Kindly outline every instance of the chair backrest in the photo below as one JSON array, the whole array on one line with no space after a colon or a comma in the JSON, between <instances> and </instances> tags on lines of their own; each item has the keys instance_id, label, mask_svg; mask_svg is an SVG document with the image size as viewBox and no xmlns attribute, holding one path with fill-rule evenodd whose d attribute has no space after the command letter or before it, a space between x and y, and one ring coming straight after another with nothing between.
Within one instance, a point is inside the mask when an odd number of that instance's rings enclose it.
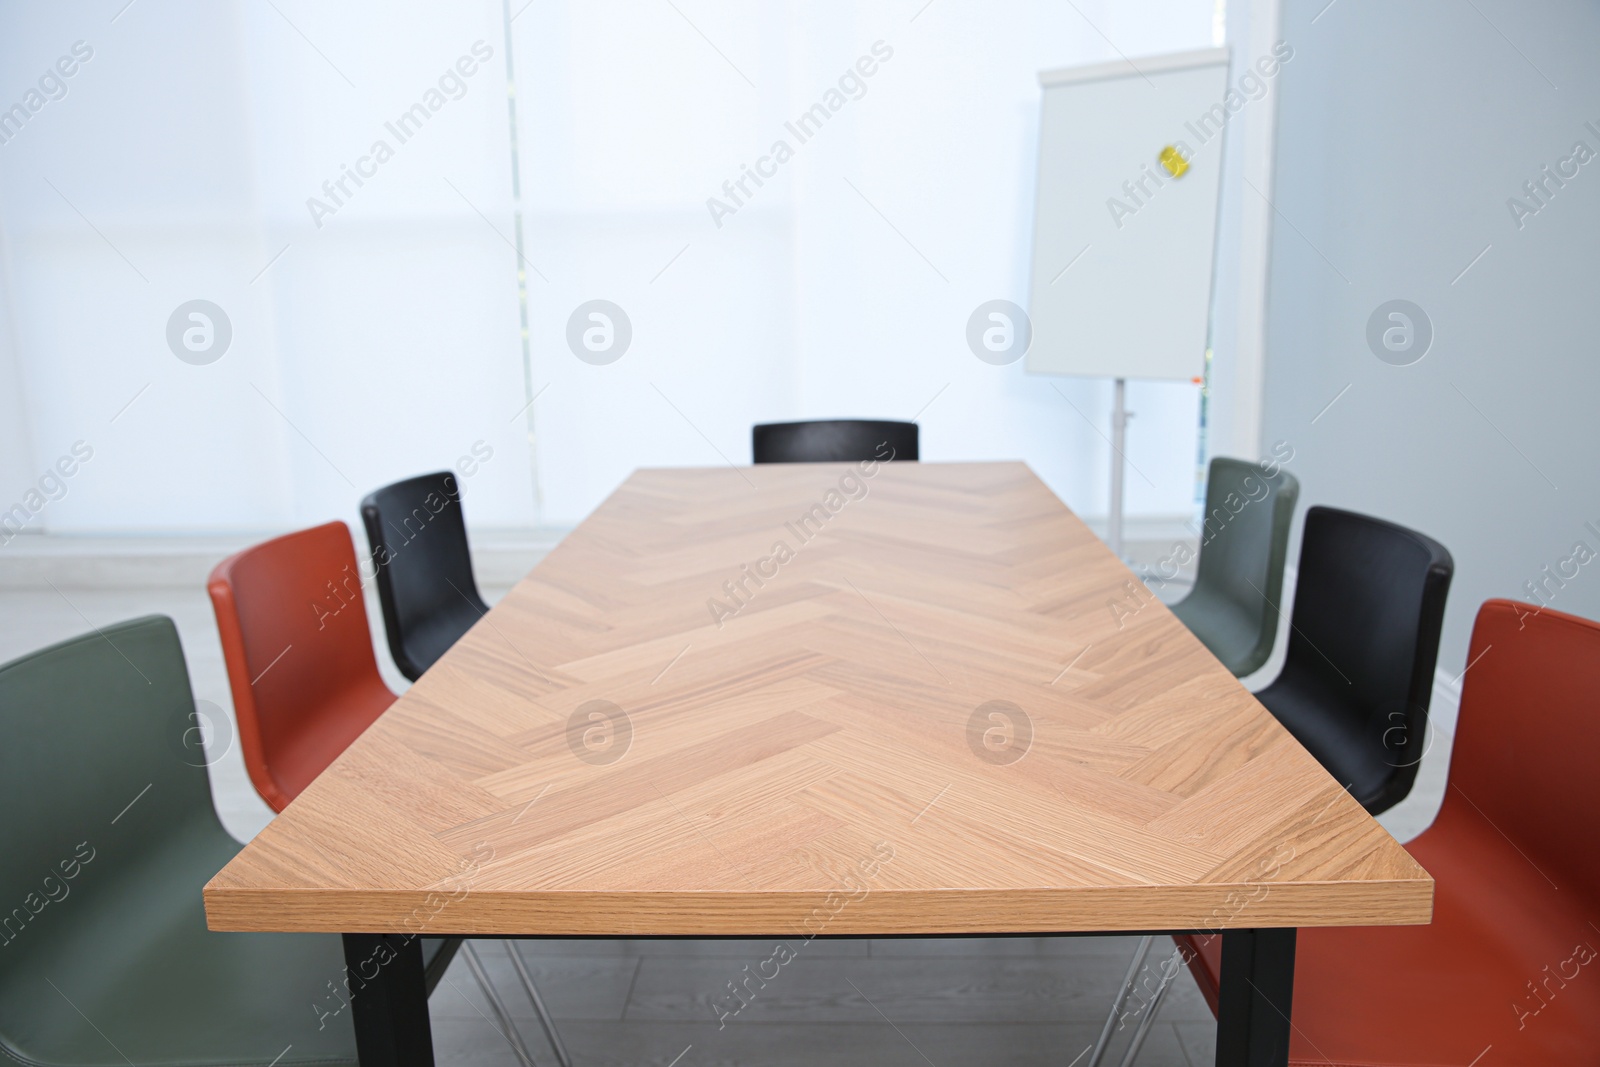
<instances>
[{"instance_id":1,"label":"chair backrest","mask_svg":"<svg viewBox=\"0 0 1600 1067\"><path fill-rule=\"evenodd\" d=\"M368 725L383 709L345 699L353 692L381 689L358 565L348 526L338 520L260 543L220 562L211 574L208 587L217 618L234 703L241 747L253 785L276 811L285 807L299 789L289 785L279 767L298 763L303 739L311 733L328 734L330 709L337 708L342 717L358 706L366 722L340 722L339 731L348 741Z\"/></svg>"},{"instance_id":2,"label":"chair backrest","mask_svg":"<svg viewBox=\"0 0 1600 1067\"><path fill-rule=\"evenodd\" d=\"M1201 595L1227 599L1254 623L1255 643L1227 664L1239 677L1256 671L1270 658L1277 631L1289 537L1299 492L1299 482L1284 469L1268 475L1259 464L1219 456L1210 462L1206 496L1206 511L1201 523L1199 556L1194 589Z\"/></svg>"},{"instance_id":3,"label":"chair backrest","mask_svg":"<svg viewBox=\"0 0 1600 1067\"><path fill-rule=\"evenodd\" d=\"M164 845L200 825L221 834L212 804L200 732L210 725L198 718L176 629L168 617L150 616L107 626L0 665L0 812L0 909L0 975L37 952L45 952L62 924L83 920L82 903L56 903L102 893L125 872L140 870Z\"/></svg>"},{"instance_id":4,"label":"chair backrest","mask_svg":"<svg viewBox=\"0 0 1600 1067\"><path fill-rule=\"evenodd\" d=\"M873 420L816 420L799 422L756 424L752 431L753 463L818 462L907 461L919 460L917 423Z\"/></svg>"},{"instance_id":5,"label":"chair backrest","mask_svg":"<svg viewBox=\"0 0 1600 1067\"><path fill-rule=\"evenodd\" d=\"M1594 905L1600 905L1600 784L1594 764L1600 749L1600 623L1516 601L1493 599L1480 607L1470 644L1445 798L1438 820L1439 826L1458 817L1491 824L1489 832L1505 836L1546 877Z\"/></svg>"},{"instance_id":6,"label":"chair backrest","mask_svg":"<svg viewBox=\"0 0 1600 1067\"><path fill-rule=\"evenodd\" d=\"M1389 768L1381 799L1368 801L1369 810L1380 811L1410 791L1423 749L1446 598L1453 573L1453 557L1439 542L1410 529L1358 513L1318 506L1306 513L1284 673L1314 680L1326 697L1318 714L1338 717L1347 733L1374 741Z\"/></svg>"},{"instance_id":7,"label":"chair backrest","mask_svg":"<svg viewBox=\"0 0 1600 1067\"><path fill-rule=\"evenodd\" d=\"M360 510L372 553L388 644L397 666L406 677L415 680L487 611L475 583L458 484L453 473L442 471L410 478L374 491L363 500Z\"/></svg>"}]
</instances>

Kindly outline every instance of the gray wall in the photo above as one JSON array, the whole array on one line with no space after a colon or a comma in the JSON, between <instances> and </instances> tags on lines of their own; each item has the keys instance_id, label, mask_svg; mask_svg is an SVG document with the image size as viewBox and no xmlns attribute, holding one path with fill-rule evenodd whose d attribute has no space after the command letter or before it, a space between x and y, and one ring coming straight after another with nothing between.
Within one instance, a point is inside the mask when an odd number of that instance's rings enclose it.
<instances>
[{"instance_id":1,"label":"gray wall","mask_svg":"<svg viewBox=\"0 0 1600 1067\"><path fill-rule=\"evenodd\" d=\"M1266 349L1264 445L1290 441L1304 501L1357 509L1415 527L1445 543L1457 562L1439 665L1454 676L1463 669L1472 620L1484 598L1528 598L1523 585L1571 554L1575 540L1599 551L1600 481L1600 132L1600 67L1600 6L1593 2L1472 1L1284 0L1283 35L1296 50L1281 76ZM1368 348L1366 324L1379 305L1397 297L1419 304L1434 325L1432 347L1420 361L1402 367L1383 362ZM1519 227L1506 203L1547 164L1554 168L1580 140L1598 154ZM1600 564L1592 561L1547 598L1550 608L1600 618Z\"/></svg>"}]
</instances>

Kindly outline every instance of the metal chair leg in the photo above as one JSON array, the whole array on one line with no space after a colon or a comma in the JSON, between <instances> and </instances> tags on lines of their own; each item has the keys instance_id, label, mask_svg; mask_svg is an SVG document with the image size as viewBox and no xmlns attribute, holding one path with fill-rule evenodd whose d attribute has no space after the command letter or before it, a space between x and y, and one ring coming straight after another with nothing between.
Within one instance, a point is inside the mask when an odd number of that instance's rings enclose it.
<instances>
[{"instance_id":1,"label":"metal chair leg","mask_svg":"<svg viewBox=\"0 0 1600 1067\"><path fill-rule=\"evenodd\" d=\"M561 1067L572 1067L572 1062L554 1022L541 997L520 953L517 943L508 939L504 944L526 993L533 1005L540 1023Z\"/></svg>"},{"instance_id":2,"label":"metal chair leg","mask_svg":"<svg viewBox=\"0 0 1600 1067\"><path fill-rule=\"evenodd\" d=\"M503 1034L524 1067L537 1067L499 994L492 984L472 941L464 941L462 948L468 965L501 1025Z\"/></svg>"},{"instance_id":3,"label":"metal chair leg","mask_svg":"<svg viewBox=\"0 0 1600 1067\"><path fill-rule=\"evenodd\" d=\"M1135 985L1135 979L1149 953L1153 940L1153 935L1145 935L1140 942L1118 994L1114 1001L1087 1065L1087 1067L1098 1067L1106 1052L1115 1026Z\"/></svg>"},{"instance_id":4,"label":"metal chair leg","mask_svg":"<svg viewBox=\"0 0 1600 1067\"><path fill-rule=\"evenodd\" d=\"M1132 1036L1128 1047L1121 1062L1121 1067L1132 1067L1150 1029L1163 999L1183 965L1177 949L1168 962L1173 965L1170 970L1164 967L1160 983Z\"/></svg>"}]
</instances>

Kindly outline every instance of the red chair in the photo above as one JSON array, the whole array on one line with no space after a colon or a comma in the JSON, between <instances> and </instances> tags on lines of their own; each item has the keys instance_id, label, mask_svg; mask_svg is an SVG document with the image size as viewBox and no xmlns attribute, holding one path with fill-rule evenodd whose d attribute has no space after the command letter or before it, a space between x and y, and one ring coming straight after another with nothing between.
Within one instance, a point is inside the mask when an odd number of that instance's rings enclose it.
<instances>
[{"instance_id":1,"label":"red chair","mask_svg":"<svg viewBox=\"0 0 1600 1067\"><path fill-rule=\"evenodd\" d=\"M279 813L397 699L379 675L352 538L346 524L336 521L266 541L223 560L213 571L207 584L218 622L246 767L259 794ZM522 1063L534 1062L473 945L465 944L468 965L500 1023L500 1029ZM562 1067L571 1067L570 1058L549 1013L513 943L505 946ZM461 940L450 939L439 953L441 975Z\"/></svg>"},{"instance_id":2,"label":"red chair","mask_svg":"<svg viewBox=\"0 0 1600 1067\"><path fill-rule=\"evenodd\" d=\"M1600 1063L1600 743L1600 624L1509 600L1490 600L1481 608L1474 628L1444 804L1434 824L1406 847L1436 880L1434 919L1428 926L1303 929L1297 938L1291 1064L1381 1065L1556 1065ZM1221 937L1175 938L1214 1013L1218 1007Z\"/></svg>"},{"instance_id":3,"label":"red chair","mask_svg":"<svg viewBox=\"0 0 1600 1067\"><path fill-rule=\"evenodd\" d=\"M379 676L352 538L344 522L332 522L258 544L222 561L212 572L208 586L218 622L246 767L258 792L274 811L281 811L397 698Z\"/></svg>"}]
</instances>

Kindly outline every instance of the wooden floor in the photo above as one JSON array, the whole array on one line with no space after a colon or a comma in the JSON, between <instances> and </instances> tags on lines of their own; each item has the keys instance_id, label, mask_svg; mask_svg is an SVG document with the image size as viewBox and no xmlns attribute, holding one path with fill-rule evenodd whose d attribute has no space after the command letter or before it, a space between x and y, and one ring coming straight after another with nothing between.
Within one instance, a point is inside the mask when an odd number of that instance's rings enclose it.
<instances>
[{"instance_id":1,"label":"wooden floor","mask_svg":"<svg viewBox=\"0 0 1600 1067\"><path fill-rule=\"evenodd\" d=\"M713 1004L731 1005L726 984L773 954L770 941L564 941L523 943L525 956L578 1067L637 1065L692 1066L860 1064L864 1067L974 1067L989 1064L1068 1066L1093 1043L1136 944L1135 938L868 940L811 943L720 1030ZM430 1001L438 1063L486 1067L516 1064L467 968L459 958ZM1195 1067L1213 1062L1215 1023L1186 971L1162 1005L1138 1061L1141 1067ZM477 943L487 966L540 1067L555 1063L499 941ZM1116 1038L1106 1062L1115 1065L1138 1019L1135 1015ZM1151 975L1160 966L1152 952ZM1170 941L1156 950L1170 954Z\"/></svg>"}]
</instances>

